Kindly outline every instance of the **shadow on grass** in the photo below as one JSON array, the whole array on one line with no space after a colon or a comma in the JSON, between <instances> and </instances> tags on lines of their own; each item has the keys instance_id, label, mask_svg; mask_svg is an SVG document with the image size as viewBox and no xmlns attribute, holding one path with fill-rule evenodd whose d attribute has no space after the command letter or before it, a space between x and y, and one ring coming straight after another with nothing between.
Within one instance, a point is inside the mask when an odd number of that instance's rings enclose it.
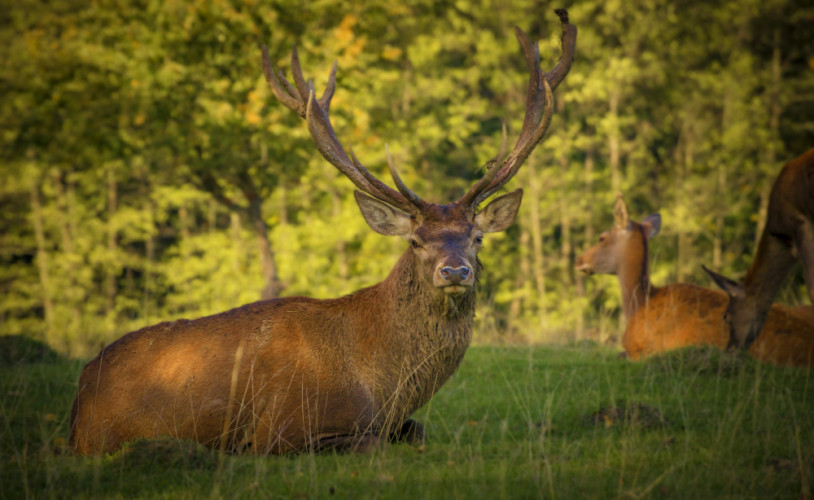
<instances>
[{"instance_id":1,"label":"shadow on grass","mask_svg":"<svg viewBox=\"0 0 814 500\"><path fill-rule=\"evenodd\" d=\"M690 374L707 375L721 377L732 377L737 375L755 372L759 362L744 353L730 353L714 347L707 347L691 346L652 356L643 361L657 371L673 374Z\"/></svg>"},{"instance_id":2,"label":"shadow on grass","mask_svg":"<svg viewBox=\"0 0 814 500\"><path fill-rule=\"evenodd\" d=\"M0 337L0 367L37 363L53 363L61 360L62 358L58 353L42 342L23 335L5 335Z\"/></svg>"}]
</instances>

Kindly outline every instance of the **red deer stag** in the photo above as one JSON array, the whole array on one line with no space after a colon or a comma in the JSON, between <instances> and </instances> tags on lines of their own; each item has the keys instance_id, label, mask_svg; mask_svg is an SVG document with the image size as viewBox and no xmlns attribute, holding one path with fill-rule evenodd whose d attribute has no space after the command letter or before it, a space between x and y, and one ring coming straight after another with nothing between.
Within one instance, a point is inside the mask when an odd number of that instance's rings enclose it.
<instances>
[{"instance_id":1,"label":"red deer stag","mask_svg":"<svg viewBox=\"0 0 814 500\"><path fill-rule=\"evenodd\" d=\"M783 167L774 184L770 196L766 224L760 239L754 261L745 276L743 285L703 267L713 279L730 297L724 317L730 328L729 350L747 349L758 337L772 303L798 256L802 263L809 296L814 311L814 148L789 162Z\"/></svg>"},{"instance_id":2,"label":"red deer stag","mask_svg":"<svg viewBox=\"0 0 814 500\"><path fill-rule=\"evenodd\" d=\"M690 345L709 345L724 349L728 339L728 329L722 317L728 297L722 292L689 284L678 284L656 287L650 283L648 267L648 241L660 231L661 219L659 214L651 215L640 223L630 220L624 199L619 195L614 206L614 227L609 231L603 232L598 243L577 258L576 268L586 274L600 273L617 275L622 289L623 310L628 322L621 343L629 358L633 359ZM777 364L807 366L814 362L814 316L808 307L791 308L775 305L770 308L763 335L749 348L749 354L757 359Z\"/></svg>"},{"instance_id":3,"label":"red deer stag","mask_svg":"<svg viewBox=\"0 0 814 500\"><path fill-rule=\"evenodd\" d=\"M359 188L354 195L364 218L376 233L406 237L409 245L387 278L382 283L330 301L295 296L262 301L204 318L163 323L130 333L107 347L83 369L72 411L71 444L79 454L109 453L131 439L164 435L194 440L212 448L228 451L273 454L331 449L365 451L385 440L422 441L424 427L410 418L457 369L470 342L480 261L477 257L484 233L502 231L512 223L521 201L521 188L495 199L479 212L476 208L511 179L545 133L553 113L552 91L567 75L574 57L576 28L568 22L567 11L557 11L562 24L562 58L548 74L540 71L537 43L531 44L521 30L516 30L530 73L524 122L516 147L506 156L506 143L481 179L459 200L444 206L424 201L405 186L388 160L396 191L374 177L339 143L327 114L335 83L335 64L323 98L315 100L312 82L304 80L295 47L292 53L293 84L271 69L266 49L262 52L266 77L275 97L305 119L317 149Z\"/></svg>"}]
</instances>

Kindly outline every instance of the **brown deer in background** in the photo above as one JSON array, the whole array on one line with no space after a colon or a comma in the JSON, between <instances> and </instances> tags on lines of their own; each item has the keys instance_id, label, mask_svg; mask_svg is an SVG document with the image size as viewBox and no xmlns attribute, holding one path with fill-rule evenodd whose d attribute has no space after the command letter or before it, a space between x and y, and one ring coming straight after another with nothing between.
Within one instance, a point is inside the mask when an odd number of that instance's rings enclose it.
<instances>
[{"instance_id":1,"label":"brown deer in background","mask_svg":"<svg viewBox=\"0 0 814 500\"><path fill-rule=\"evenodd\" d=\"M789 162L783 167L772 188L768 208L766 224L760 238L754 261L745 276L743 285L733 281L704 267L705 270L730 297L724 317L730 328L729 349L747 349L758 338L773 301L782 285L785 278L799 257L802 263L812 310L814 312L814 148Z\"/></svg>"},{"instance_id":2,"label":"brown deer in background","mask_svg":"<svg viewBox=\"0 0 814 500\"><path fill-rule=\"evenodd\" d=\"M428 401L458 367L470 342L480 264L477 256L485 233L502 231L512 223L521 201L521 189L498 197L478 212L477 207L511 179L545 133L553 113L552 90L566 77L574 57L576 28L568 22L567 12L561 10L563 58L548 74L540 70L538 48L517 28L517 35L530 72L524 123L516 147L506 156L506 141L485 175L459 200L443 206L424 201L404 185L388 160L396 191L374 177L338 141L327 114L335 85L335 64L323 98L315 100L312 82L304 80L295 48L292 54L293 85L271 69L265 48L263 52L264 69L270 87L278 99L305 119L317 149L358 187L355 197L366 222L378 233L405 237L410 244L384 282L331 301L294 296L257 302L209 317L163 323L127 334L101 351L83 370L72 411L71 444L80 455L114 451L129 439L166 435L193 440L228 452L281 453L328 449L365 451L384 439L423 440L423 427L408 417Z\"/></svg>"},{"instance_id":3,"label":"brown deer in background","mask_svg":"<svg viewBox=\"0 0 814 500\"><path fill-rule=\"evenodd\" d=\"M586 274L617 274L622 290L622 305L627 324L622 340L623 349L632 360L645 356L690 345L709 345L724 349L728 343L729 331L722 317L728 300L723 292L689 284L673 284L662 287L654 287L649 280L649 239L659 232L661 224L660 214L650 215L640 223L630 220L626 204L620 194L614 204L614 225L612 229L601 234L599 242L578 257L575 264L577 269ZM808 366L814 363L814 314L808 306L793 308L775 305L769 309L763 333L749 349L749 354L757 359L777 364Z\"/></svg>"}]
</instances>

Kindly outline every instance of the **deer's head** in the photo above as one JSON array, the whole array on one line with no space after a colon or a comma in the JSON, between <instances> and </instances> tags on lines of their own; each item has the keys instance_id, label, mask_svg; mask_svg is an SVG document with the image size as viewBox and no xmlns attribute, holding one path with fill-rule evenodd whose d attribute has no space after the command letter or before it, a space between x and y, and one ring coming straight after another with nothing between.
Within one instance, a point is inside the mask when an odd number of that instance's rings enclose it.
<instances>
[{"instance_id":1,"label":"deer's head","mask_svg":"<svg viewBox=\"0 0 814 500\"><path fill-rule=\"evenodd\" d=\"M515 31L524 53L530 75L523 128L514 149L506 155L506 133L504 129L502 146L497 156L488 163L485 175L460 199L444 206L424 201L402 182L388 153L388 165L396 190L390 187L371 174L352 153L348 154L336 136L329 118L330 103L335 89L336 63L332 69L328 83L321 98L315 98L313 82L304 78L295 46L292 52L292 83L271 68L267 50L263 48L264 71L268 84L278 100L305 119L315 145L325 158L352 181L358 189L355 194L360 209L370 227L381 234L405 237L421 269L420 274L426 283L448 294L460 294L472 289L477 279L477 254L485 233L502 231L512 223L521 202L522 193L520 189L499 197L480 210L479 206L510 180L546 132L551 120L553 109L552 90L564 79L570 68L574 55L576 28L568 22L567 11L557 10L563 29L563 58L549 73L543 73L539 65L538 44L531 44L520 28Z\"/></svg>"},{"instance_id":2,"label":"deer's head","mask_svg":"<svg viewBox=\"0 0 814 500\"><path fill-rule=\"evenodd\" d=\"M640 223L630 220L627 206L622 196L618 194L614 207L614 224L611 229L600 234L599 241L576 259L575 268L585 274L619 274L625 266L626 262L638 263L647 261L647 241L658 233L662 219L659 214L650 215Z\"/></svg>"},{"instance_id":3,"label":"deer's head","mask_svg":"<svg viewBox=\"0 0 814 500\"><path fill-rule=\"evenodd\" d=\"M747 295L745 286L739 283L713 271L702 265L703 269L724 292L730 297L723 316L724 321L730 329L730 338L727 348L731 350L738 347L738 341L743 342L743 347L748 348L759 334L766 317L766 312L761 314L755 296Z\"/></svg>"},{"instance_id":4,"label":"deer's head","mask_svg":"<svg viewBox=\"0 0 814 500\"><path fill-rule=\"evenodd\" d=\"M477 256L485 233L502 231L512 223L521 202L523 190L519 189L494 200L482 210L476 213L472 207L455 203L448 205L425 204L413 214L406 213L361 192L355 192L357 202L369 226L380 234L405 237L409 242L410 248L421 268L420 275L431 285L449 294L464 293L475 284L478 267Z\"/></svg>"}]
</instances>

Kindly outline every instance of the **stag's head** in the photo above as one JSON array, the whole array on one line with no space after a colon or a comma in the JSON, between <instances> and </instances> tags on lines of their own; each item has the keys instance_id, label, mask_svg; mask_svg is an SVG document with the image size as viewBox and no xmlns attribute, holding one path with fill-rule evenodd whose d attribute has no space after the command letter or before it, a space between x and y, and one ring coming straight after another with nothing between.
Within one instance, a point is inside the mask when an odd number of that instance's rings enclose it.
<instances>
[{"instance_id":1,"label":"stag's head","mask_svg":"<svg viewBox=\"0 0 814 500\"><path fill-rule=\"evenodd\" d=\"M494 200L482 210L476 213L471 205L456 203L441 205L426 203L412 213L404 212L359 191L355 193L361 211L370 227L381 234L406 238L420 268L419 275L425 279L427 284L437 288L448 294L457 294L466 292L472 288L476 282L478 267L477 254L482 244L484 234L504 230L512 223L521 202L522 190L519 189Z\"/></svg>"},{"instance_id":2,"label":"stag's head","mask_svg":"<svg viewBox=\"0 0 814 500\"><path fill-rule=\"evenodd\" d=\"M336 63L332 69L323 97L315 98L313 82L304 78L295 46L292 52L292 83L285 79L283 73L272 69L267 50L263 47L263 61L266 80L277 99L305 119L313 140L322 155L353 182L358 189L355 194L360 209L370 227L381 234L405 237L421 270L420 274L426 283L445 293L455 295L468 292L476 284L478 267L477 253L481 246L484 234L504 230L512 223L521 202L522 189L498 197L479 211L479 206L510 180L546 132L551 120L553 109L552 91L566 76L573 60L577 29L568 22L567 11L557 10L563 29L563 58L549 73L543 73L539 65L538 44L531 43L520 29L516 29L516 34L524 53L530 75L523 126L518 140L512 151L506 155L506 132L504 127L503 143L497 156L488 163L484 176L460 199L444 206L423 200L402 182L388 153L388 167L396 189L390 187L371 174L352 153L348 154L337 138L329 119L329 109L335 86Z\"/></svg>"}]
</instances>

